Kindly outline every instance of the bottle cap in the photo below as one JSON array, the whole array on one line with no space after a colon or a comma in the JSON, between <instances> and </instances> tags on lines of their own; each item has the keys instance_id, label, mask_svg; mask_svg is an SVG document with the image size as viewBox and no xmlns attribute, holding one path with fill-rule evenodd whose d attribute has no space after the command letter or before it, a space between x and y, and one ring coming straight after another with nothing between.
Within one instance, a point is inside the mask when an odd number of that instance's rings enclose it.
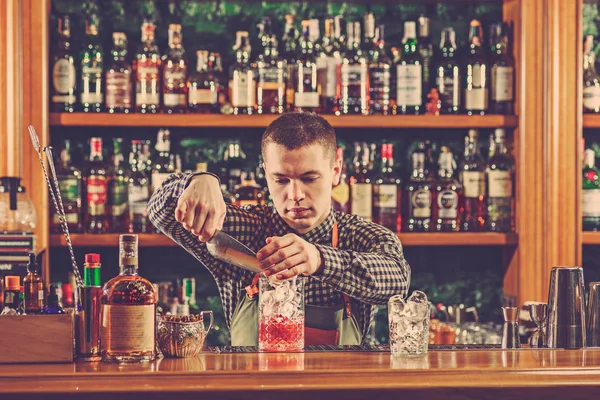
<instances>
[{"instance_id":1,"label":"bottle cap","mask_svg":"<svg viewBox=\"0 0 600 400\"><path fill-rule=\"evenodd\" d=\"M20 286L20 293L23 294L24 292L24 286Z\"/></svg>"},{"instance_id":2,"label":"bottle cap","mask_svg":"<svg viewBox=\"0 0 600 400\"><path fill-rule=\"evenodd\" d=\"M85 255L85 262L86 264L95 263L100 263L100 254L93 253L89 253Z\"/></svg>"},{"instance_id":3,"label":"bottle cap","mask_svg":"<svg viewBox=\"0 0 600 400\"><path fill-rule=\"evenodd\" d=\"M5 290L19 290L20 286L20 276L6 276L5 279Z\"/></svg>"}]
</instances>

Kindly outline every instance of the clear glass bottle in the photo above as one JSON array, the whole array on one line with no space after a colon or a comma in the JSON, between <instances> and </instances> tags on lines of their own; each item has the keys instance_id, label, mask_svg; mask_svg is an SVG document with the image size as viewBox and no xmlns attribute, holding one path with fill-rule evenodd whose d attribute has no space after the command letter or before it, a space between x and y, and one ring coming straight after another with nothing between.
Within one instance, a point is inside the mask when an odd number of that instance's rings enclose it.
<instances>
[{"instance_id":1,"label":"clear glass bottle","mask_svg":"<svg viewBox=\"0 0 600 400\"><path fill-rule=\"evenodd\" d=\"M413 21L405 21L404 28L403 50L401 59L396 67L396 114L420 114L423 108L423 62L418 51L418 45L416 31L416 23Z\"/></svg>"},{"instance_id":2,"label":"clear glass bottle","mask_svg":"<svg viewBox=\"0 0 600 400\"><path fill-rule=\"evenodd\" d=\"M513 184L514 162L505 145L505 133L504 129L499 128L495 130L494 139L495 148L493 154L488 161L486 170L488 179L487 186L488 191L487 196L487 215L488 213L487 227L489 231L502 232L509 232L513 230L513 219L514 201Z\"/></svg>"},{"instance_id":3,"label":"clear glass bottle","mask_svg":"<svg viewBox=\"0 0 600 400\"><path fill-rule=\"evenodd\" d=\"M109 184L109 201L111 223L110 224L112 232L120 233L127 232L129 215L128 208L128 188L129 180L128 171L123 152L123 139L116 137L113 141L113 170L112 168Z\"/></svg>"},{"instance_id":4,"label":"clear glass bottle","mask_svg":"<svg viewBox=\"0 0 600 400\"><path fill-rule=\"evenodd\" d=\"M401 195L398 190L401 186L401 181L394 170L393 144L389 143L384 143L381 147L381 167L378 175L375 177L373 187L373 221L389 229L393 232L401 232Z\"/></svg>"},{"instance_id":5,"label":"clear glass bottle","mask_svg":"<svg viewBox=\"0 0 600 400\"><path fill-rule=\"evenodd\" d=\"M161 59L158 47L155 42L155 24L150 22L143 22L141 30L141 46L136 56L135 62L136 80L136 111L142 113L158 113L160 106L160 73Z\"/></svg>"},{"instance_id":6,"label":"clear glass bottle","mask_svg":"<svg viewBox=\"0 0 600 400\"><path fill-rule=\"evenodd\" d=\"M102 138L96 137L90 139L90 155L88 172L86 178L87 207L85 229L87 233L105 233L108 228L108 219L106 215L107 197L107 168L103 158L103 153Z\"/></svg>"},{"instance_id":7,"label":"clear glass bottle","mask_svg":"<svg viewBox=\"0 0 600 400\"><path fill-rule=\"evenodd\" d=\"M342 59L343 44L340 40L343 22L340 16L333 19L326 19L323 40L316 60L317 64L318 87L320 88L320 112L330 114L334 112L336 100L337 71Z\"/></svg>"},{"instance_id":8,"label":"clear glass bottle","mask_svg":"<svg viewBox=\"0 0 600 400\"><path fill-rule=\"evenodd\" d=\"M86 21L86 46L81 59L81 78L80 101L82 112L99 112L103 111L104 99L104 83L103 79L104 73L104 55L102 46L98 37L98 19L96 14L91 14Z\"/></svg>"},{"instance_id":9,"label":"clear glass bottle","mask_svg":"<svg viewBox=\"0 0 600 400\"><path fill-rule=\"evenodd\" d=\"M489 104L489 83L488 79L489 71L489 62L485 54L483 46L483 33L481 23L476 20L472 20L470 24L469 39L469 51L466 64L464 81L465 87L465 110L468 115L483 115L488 112Z\"/></svg>"},{"instance_id":10,"label":"clear glass bottle","mask_svg":"<svg viewBox=\"0 0 600 400\"><path fill-rule=\"evenodd\" d=\"M511 53L509 45L509 37L510 27L507 22L492 24L490 31L490 38L492 54L492 61L490 70L491 84L490 112L495 114L512 115L514 111L514 59Z\"/></svg>"},{"instance_id":11,"label":"clear glass bottle","mask_svg":"<svg viewBox=\"0 0 600 400\"><path fill-rule=\"evenodd\" d=\"M179 113L184 113L187 108L187 90L188 62L185 56L185 50L182 44L182 27L178 24L169 24L169 47L167 52L162 61L163 110L168 114Z\"/></svg>"},{"instance_id":12,"label":"clear glass bottle","mask_svg":"<svg viewBox=\"0 0 600 400\"><path fill-rule=\"evenodd\" d=\"M286 111L292 111L294 106L295 91L296 87L295 81L297 76L296 71L296 63L299 53L298 45L300 34L296 26L296 16L288 13L285 17L286 21L282 37L281 52L283 58L286 62Z\"/></svg>"},{"instance_id":13,"label":"clear glass bottle","mask_svg":"<svg viewBox=\"0 0 600 400\"><path fill-rule=\"evenodd\" d=\"M139 140L132 140L131 145L131 151L129 160L130 170L128 189L129 228L129 233L147 233L151 231L147 210L147 204L150 198L150 179L147 172L146 165L146 159L143 152L143 143Z\"/></svg>"},{"instance_id":14,"label":"clear glass bottle","mask_svg":"<svg viewBox=\"0 0 600 400\"><path fill-rule=\"evenodd\" d=\"M285 89L286 77L286 61L279 55L276 38L272 31L270 18L265 17L259 26L261 30L259 37L261 39L263 51L258 56L256 62L256 106L258 115L267 113L276 114L282 114L285 110L285 103L286 93Z\"/></svg>"},{"instance_id":15,"label":"clear glass bottle","mask_svg":"<svg viewBox=\"0 0 600 400\"><path fill-rule=\"evenodd\" d=\"M106 80L105 101L106 110L110 113L129 113L133 111L132 92L133 85L132 80L132 69L127 57L127 38L124 32L113 32L113 47L111 51L112 61L111 65L106 69L105 76Z\"/></svg>"},{"instance_id":16,"label":"clear glass bottle","mask_svg":"<svg viewBox=\"0 0 600 400\"><path fill-rule=\"evenodd\" d=\"M436 86L440 95L441 107L440 112L444 114L455 114L460 112L461 108L461 94L462 90L461 81L461 74L459 62L456 59L456 53L457 49L455 39L455 32L453 28L444 28L441 35L440 50L440 56L436 65L435 74Z\"/></svg>"},{"instance_id":17,"label":"clear glass bottle","mask_svg":"<svg viewBox=\"0 0 600 400\"><path fill-rule=\"evenodd\" d=\"M300 42L300 54L297 59L295 69L296 76L295 85L296 89L294 99L295 111L301 112L305 111L309 112L313 112L317 110L319 106L319 93L317 87L317 69L316 58L314 52L314 44L310 38L310 21L304 20L302 23L302 36Z\"/></svg>"},{"instance_id":18,"label":"clear glass bottle","mask_svg":"<svg viewBox=\"0 0 600 400\"><path fill-rule=\"evenodd\" d=\"M429 172L426 166L427 152L427 147L425 142L420 141L417 148L412 154L412 170L410 179L405 188L407 199L405 230L409 232L428 232L432 229L433 205L432 194L433 186Z\"/></svg>"},{"instance_id":19,"label":"clear glass bottle","mask_svg":"<svg viewBox=\"0 0 600 400\"><path fill-rule=\"evenodd\" d=\"M434 195L434 210L435 230L439 232L457 232L461 229L462 205L462 185L455 179L456 163L448 146L442 146L440 151L438 165L439 165L438 178L435 184Z\"/></svg>"},{"instance_id":20,"label":"clear glass bottle","mask_svg":"<svg viewBox=\"0 0 600 400\"><path fill-rule=\"evenodd\" d=\"M81 233L83 228L82 217L82 175L81 170L71 165L71 140L65 140L63 149L60 154L60 162L56 168L57 178L62 198L66 220L70 233ZM53 205L51 205L51 231L54 233L62 233L62 230L59 217L55 210Z\"/></svg>"},{"instance_id":21,"label":"clear glass bottle","mask_svg":"<svg viewBox=\"0 0 600 400\"><path fill-rule=\"evenodd\" d=\"M583 66L583 113L600 113L600 79L595 68L595 59L593 51L593 35L587 35L584 43Z\"/></svg>"},{"instance_id":22,"label":"clear glass bottle","mask_svg":"<svg viewBox=\"0 0 600 400\"><path fill-rule=\"evenodd\" d=\"M120 274L106 283L102 288L100 328L100 354L103 361L122 363L136 363L153 361L156 357L155 345L156 337L156 309L157 297L153 284L138 274L138 236L131 234L120 235L119 248Z\"/></svg>"},{"instance_id":23,"label":"clear glass bottle","mask_svg":"<svg viewBox=\"0 0 600 400\"><path fill-rule=\"evenodd\" d=\"M465 139L465 146L464 159L461 161L459 169L459 181L463 187L463 196L464 211L462 221L462 230L468 232L477 232L485 230L486 216L486 177L485 172L486 166L480 153L478 147L478 131L475 129L470 129Z\"/></svg>"},{"instance_id":24,"label":"clear glass bottle","mask_svg":"<svg viewBox=\"0 0 600 400\"><path fill-rule=\"evenodd\" d=\"M74 57L70 42L71 34L71 19L67 14L58 19L58 39L51 64L52 75L51 98L51 109L55 112L74 112L77 99L76 96L76 81L77 77L76 73Z\"/></svg>"},{"instance_id":25,"label":"clear glass bottle","mask_svg":"<svg viewBox=\"0 0 600 400\"><path fill-rule=\"evenodd\" d=\"M583 214L583 231L600 231L600 182L598 169L595 165L595 152L591 149L586 149L584 153L583 182L582 210Z\"/></svg>"},{"instance_id":26,"label":"clear glass bottle","mask_svg":"<svg viewBox=\"0 0 600 400\"><path fill-rule=\"evenodd\" d=\"M376 30L375 37L376 42L370 54L369 65L369 73L370 91L369 108L370 114L377 114L388 115L391 111L390 106L391 76L392 62L385 49L384 26L380 25Z\"/></svg>"},{"instance_id":27,"label":"clear glass bottle","mask_svg":"<svg viewBox=\"0 0 600 400\"><path fill-rule=\"evenodd\" d=\"M236 33L237 39L235 48L236 52L236 63L231 66L229 87L231 104L233 108L233 115L244 114L252 115L255 111L256 79L255 72L250 63L251 48L247 31L239 31Z\"/></svg>"},{"instance_id":28,"label":"clear glass bottle","mask_svg":"<svg viewBox=\"0 0 600 400\"><path fill-rule=\"evenodd\" d=\"M368 144L364 142L355 142L354 171L350 179L350 206L351 214L357 215L368 221L372 221L373 217L373 192L372 177L370 173L371 166L370 163L370 148Z\"/></svg>"},{"instance_id":29,"label":"clear glass bottle","mask_svg":"<svg viewBox=\"0 0 600 400\"><path fill-rule=\"evenodd\" d=\"M334 110L335 115L350 114L357 114L368 115L369 111L369 87L368 64L368 56L360 47L361 30L359 22L347 22L347 32L348 38L347 49L338 68L336 96L337 96L337 106Z\"/></svg>"}]
</instances>

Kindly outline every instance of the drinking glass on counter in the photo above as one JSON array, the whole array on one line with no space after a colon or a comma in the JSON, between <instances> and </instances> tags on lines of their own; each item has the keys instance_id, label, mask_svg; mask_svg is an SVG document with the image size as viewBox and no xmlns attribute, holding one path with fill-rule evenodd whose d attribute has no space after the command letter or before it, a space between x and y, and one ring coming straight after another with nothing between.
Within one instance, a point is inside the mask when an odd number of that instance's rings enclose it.
<instances>
[{"instance_id":1,"label":"drinking glass on counter","mask_svg":"<svg viewBox=\"0 0 600 400\"><path fill-rule=\"evenodd\" d=\"M403 356L422 355L427 353L429 337L430 311L429 304L426 294L420 291L414 291L406 301L400 294L389 298L388 309L390 346L392 356Z\"/></svg>"}]
</instances>

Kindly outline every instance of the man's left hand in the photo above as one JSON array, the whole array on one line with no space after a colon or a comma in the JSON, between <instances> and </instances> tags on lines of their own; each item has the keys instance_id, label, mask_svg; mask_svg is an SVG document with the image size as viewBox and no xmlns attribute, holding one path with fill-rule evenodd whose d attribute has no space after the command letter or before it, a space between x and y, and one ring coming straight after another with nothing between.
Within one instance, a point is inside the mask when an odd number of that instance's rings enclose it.
<instances>
[{"instance_id":1,"label":"man's left hand","mask_svg":"<svg viewBox=\"0 0 600 400\"><path fill-rule=\"evenodd\" d=\"M280 280L288 279L299 274L310 275L320 271L322 267L322 257L317 247L294 234L291 233L281 237L271 237L266 239L267 245L257 252L257 257L261 268L263 269L266 276L271 276L277 274L276 278Z\"/></svg>"}]
</instances>

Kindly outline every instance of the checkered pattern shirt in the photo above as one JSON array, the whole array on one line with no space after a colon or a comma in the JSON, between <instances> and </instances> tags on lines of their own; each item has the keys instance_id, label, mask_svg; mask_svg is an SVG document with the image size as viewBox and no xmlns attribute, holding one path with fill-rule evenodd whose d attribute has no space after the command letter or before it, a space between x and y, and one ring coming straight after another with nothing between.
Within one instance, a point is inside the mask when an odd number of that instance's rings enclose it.
<instances>
[{"instance_id":1,"label":"checkered pattern shirt","mask_svg":"<svg viewBox=\"0 0 600 400\"><path fill-rule=\"evenodd\" d=\"M392 295L406 294L410 281L410 267L404 257L402 246L397 236L389 230L377 224L368 222L357 216L345 214L332 210L326 220L309 232L299 236L316 246L322 255L323 265L322 272L309 276L305 288L305 304L324 306L333 306L343 304L343 293L347 294L358 307L357 321L364 341L375 312L374 305L385 304ZM230 325L236 305L245 294L245 287L251 284L254 274L216 259L209 254L206 246L175 220L175 211L178 198L189 183L194 174L177 173L172 175L153 195L148 205L149 216L152 223L196 258L210 271L218 287L228 325ZM237 207L228 205L223 230L256 252L265 246L267 237L296 233L279 215L273 207L263 206L251 206ZM338 222L339 239L338 248L331 247L333 223Z\"/></svg>"}]
</instances>

